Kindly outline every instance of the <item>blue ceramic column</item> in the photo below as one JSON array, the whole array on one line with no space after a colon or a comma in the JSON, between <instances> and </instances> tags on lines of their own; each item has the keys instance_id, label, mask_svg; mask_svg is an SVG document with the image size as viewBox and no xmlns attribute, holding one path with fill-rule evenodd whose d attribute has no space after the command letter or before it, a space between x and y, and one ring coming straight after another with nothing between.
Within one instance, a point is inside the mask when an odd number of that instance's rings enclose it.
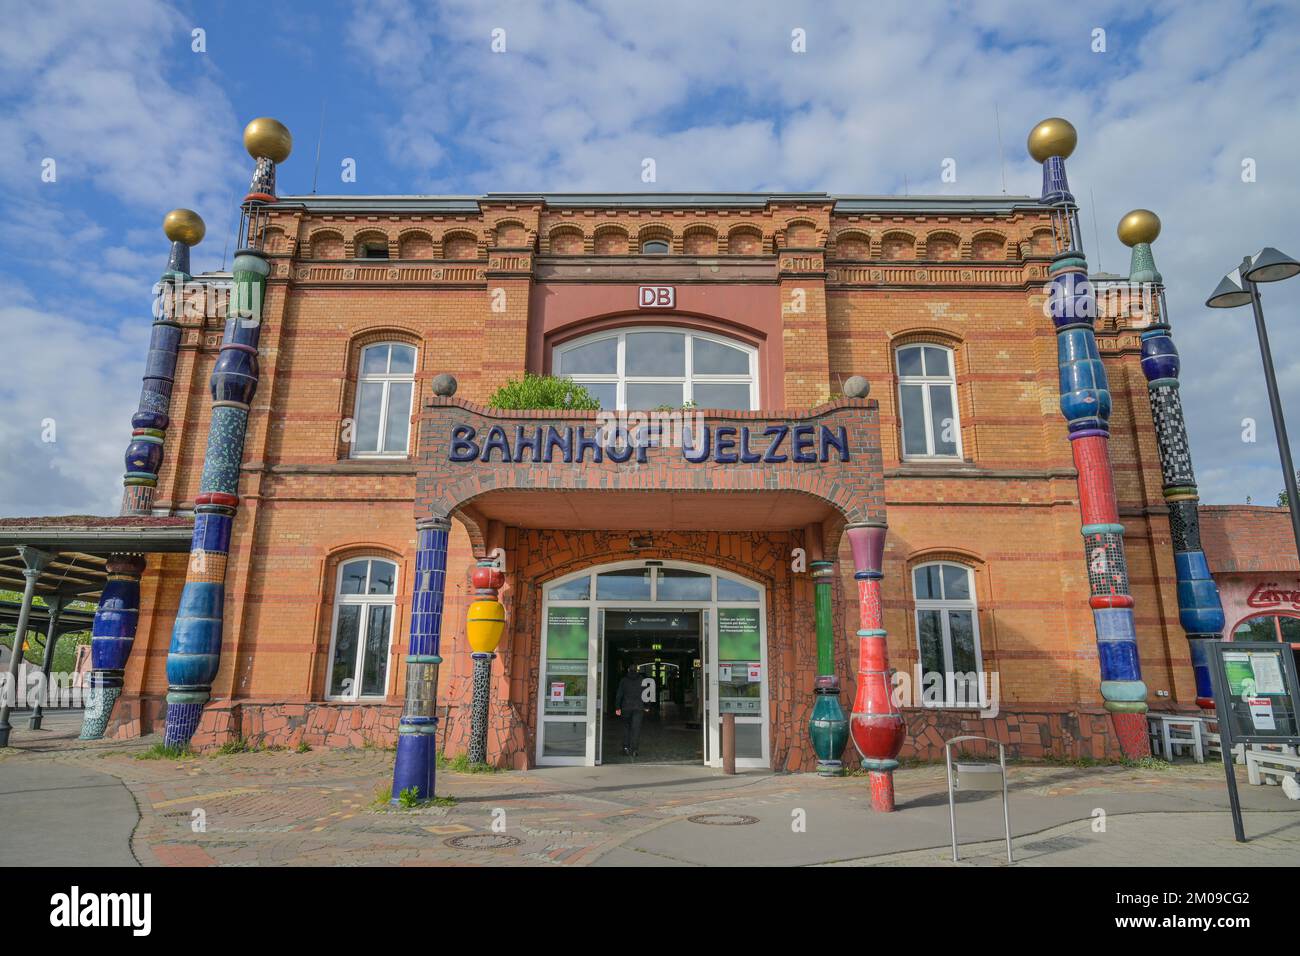
<instances>
[{"instance_id":1,"label":"blue ceramic column","mask_svg":"<svg viewBox=\"0 0 1300 956\"><path fill-rule=\"evenodd\" d=\"M132 439L127 450L121 515L150 516L162 461L181 330L180 314L190 276L190 248L202 240L206 228L198 214L186 209L175 209L164 218L164 232L172 243L168 263L159 285L148 355L138 408L132 419ZM141 576L145 566L144 556L137 554L112 554L107 561L108 580L99 600L92 627L91 656L81 739L102 739L123 685L124 672L137 628Z\"/></svg>"},{"instance_id":2,"label":"blue ceramic column","mask_svg":"<svg viewBox=\"0 0 1300 956\"><path fill-rule=\"evenodd\" d=\"M1122 218L1117 231L1122 242L1132 248L1130 285L1143 288L1148 314L1153 320L1142 335L1142 369L1146 377L1162 472L1162 493L1168 506L1171 537L1174 553L1180 623L1187 635L1199 707L1214 707L1206 641L1219 640L1226 621L1220 597L1201 546L1199 531L1198 496L1180 395L1180 358L1171 334L1162 278L1155 265L1151 244L1160 233L1160 221L1152 211L1135 209Z\"/></svg>"},{"instance_id":3,"label":"blue ceramic column","mask_svg":"<svg viewBox=\"0 0 1300 956\"><path fill-rule=\"evenodd\" d=\"M233 261L231 293L222 344L211 377L212 412L199 492L195 500L195 526L186 581L181 594L166 665L169 686L164 746L187 746L196 730L220 663L225 595L224 584L234 518L238 504L238 481L250 408L258 383L257 351L269 264L260 249L265 229L264 205L275 201L275 164L288 157L292 143L288 131L275 120L260 118L249 123L244 132L244 145L257 164L243 207L239 236L242 245Z\"/></svg>"},{"instance_id":4,"label":"blue ceramic column","mask_svg":"<svg viewBox=\"0 0 1300 956\"><path fill-rule=\"evenodd\" d=\"M410 640L405 660L407 669L404 709L400 719L391 800L396 803L404 791L413 790L418 799L430 799L434 794L436 759L436 700L439 666L443 660L439 656L450 523L446 517L438 516L417 521L416 575L413 589Z\"/></svg>"}]
</instances>

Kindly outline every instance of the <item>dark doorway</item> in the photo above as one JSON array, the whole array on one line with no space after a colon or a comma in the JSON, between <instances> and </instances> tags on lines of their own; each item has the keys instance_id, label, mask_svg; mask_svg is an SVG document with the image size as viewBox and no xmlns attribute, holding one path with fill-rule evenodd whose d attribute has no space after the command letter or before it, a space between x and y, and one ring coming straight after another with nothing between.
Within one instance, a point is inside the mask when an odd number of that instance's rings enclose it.
<instances>
[{"instance_id":1,"label":"dark doorway","mask_svg":"<svg viewBox=\"0 0 1300 956\"><path fill-rule=\"evenodd\" d=\"M702 691L701 614L699 610L657 610L627 611L604 611L605 677L602 699L603 706L602 763L703 763ZM630 667L636 667L645 702L637 756L624 755L625 719L614 714L618 684Z\"/></svg>"}]
</instances>

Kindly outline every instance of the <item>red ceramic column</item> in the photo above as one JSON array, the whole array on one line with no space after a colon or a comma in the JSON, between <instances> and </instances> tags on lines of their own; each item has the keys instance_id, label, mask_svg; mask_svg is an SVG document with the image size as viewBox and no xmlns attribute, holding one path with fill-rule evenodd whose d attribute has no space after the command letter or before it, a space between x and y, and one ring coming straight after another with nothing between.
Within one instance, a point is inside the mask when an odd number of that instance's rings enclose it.
<instances>
[{"instance_id":1,"label":"red ceramic column","mask_svg":"<svg viewBox=\"0 0 1300 956\"><path fill-rule=\"evenodd\" d=\"M882 574L883 553L887 527L884 522L866 522L846 529L853 555L859 598L860 628L857 632L859 644L859 660L856 692L850 722L850 735L869 774L873 810L888 812L895 810L893 774L906 732L904 720L893 699L892 690L893 671L888 664L887 636L884 627L880 585Z\"/></svg>"}]
</instances>

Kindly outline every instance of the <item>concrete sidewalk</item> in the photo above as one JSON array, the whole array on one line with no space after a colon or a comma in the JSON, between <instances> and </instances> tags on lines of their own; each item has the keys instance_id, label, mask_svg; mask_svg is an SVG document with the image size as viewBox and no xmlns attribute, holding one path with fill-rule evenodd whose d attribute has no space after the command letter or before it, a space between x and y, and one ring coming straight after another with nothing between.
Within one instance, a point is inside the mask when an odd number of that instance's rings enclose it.
<instances>
[{"instance_id":1,"label":"concrete sidewalk","mask_svg":"<svg viewBox=\"0 0 1300 956\"><path fill-rule=\"evenodd\" d=\"M456 803L405 810L374 802L390 783L393 752L375 749L244 753L169 761L135 759L157 739L89 744L75 740L80 717L47 721L46 732L15 731L15 747L0 752L0 863L199 865L582 865L616 866L801 865L951 865L944 767L903 768L896 775L899 812L887 815L872 813L866 780L752 772L731 777L694 765L576 767L484 774L439 773L438 792ZM1180 763L1168 769L1013 765L1011 811L1017 865L1126 866L1294 865L1300 862L1300 804L1286 799L1278 787L1250 787L1239 774L1249 843L1235 844L1221 764ZM957 810L964 866L1005 865L1000 794L962 794Z\"/></svg>"}]
</instances>

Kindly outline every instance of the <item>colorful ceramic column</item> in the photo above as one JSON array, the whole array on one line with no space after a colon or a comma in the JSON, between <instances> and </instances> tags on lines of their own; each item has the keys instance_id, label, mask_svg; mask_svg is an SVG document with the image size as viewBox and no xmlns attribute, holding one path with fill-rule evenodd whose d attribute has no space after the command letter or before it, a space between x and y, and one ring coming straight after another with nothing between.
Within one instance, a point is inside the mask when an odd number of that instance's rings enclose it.
<instances>
[{"instance_id":1,"label":"colorful ceramic column","mask_svg":"<svg viewBox=\"0 0 1300 956\"><path fill-rule=\"evenodd\" d=\"M490 694L491 662L504 630L505 620L504 606L498 599L498 593L504 582L504 575L492 558L481 558L472 574L472 582L475 589L475 600L470 606L467 617L467 633L474 663L471 714L471 731L467 758L472 763L485 763L487 759L487 736Z\"/></svg>"},{"instance_id":2,"label":"colorful ceramic column","mask_svg":"<svg viewBox=\"0 0 1300 956\"><path fill-rule=\"evenodd\" d=\"M832 612L832 582L835 571L834 561L814 560L809 563L814 585L814 602L818 665L814 689L815 699L808 730L817 759L818 774L825 776L838 776L842 771L841 755L848 741L848 723L839 700L840 680L834 672L834 658Z\"/></svg>"},{"instance_id":3,"label":"colorful ceramic column","mask_svg":"<svg viewBox=\"0 0 1300 956\"><path fill-rule=\"evenodd\" d=\"M412 790L418 799L430 799L434 794L436 759L436 700L439 666L443 660L439 655L450 522L444 515L417 521L416 574L413 591L410 639L406 658L407 678L403 713L400 719L391 800L396 804L404 791Z\"/></svg>"},{"instance_id":4,"label":"colorful ceramic column","mask_svg":"<svg viewBox=\"0 0 1300 956\"><path fill-rule=\"evenodd\" d=\"M1066 179L1064 162L1077 144L1076 130L1064 119L1052 118L1038 124L1028 138L1028 151L1044 168L1042 203L1052 206L1057 253L1049 269L1048 306L1057 334L1061 410L1067 420L1078 485L1090 595L1099 656L1104 707L1110 713L1122 753L1131 758L1150 755L1146 723L1146 686L1142 681L1123 538L1123 527L1119 522L1109 451L1110 392L1094 334L1095 302L1079 237L1077 210Z\"/></svg>"},{"instance_id":5,"label":"colorful ceramic column","mask_svg":"<svg viewBox=\"0 0 1300 956\"><path fill-rule=\"evenodd\" d=\"M1180 622L1187 635L1199 707L1214 708L1206 641L1218 639L1226 622L1221 600L1199 540L1198 489L1195 481L1180 396L1180 360L1172 336L1162 278L1156 268L1151 245L1160 233L1160 221L1154 213L1138 208L1122 218L1117 230L1120 240L1131 249L1130 285L1142 288L1146 316L1152 320L1142 335L1142 370L1146 376L1162 471L1163 496L1169 506L1169 520L1175 563Z\"/></svg>"},{"instance_id":6,"label":"colorful ceramic column","mask_svg":"<svg viewBox=\"0 0 1300 956\"><path fill-rule=\"evenodd\" d=\"M882 522L868 522L847 528L855 569L855 578L858 587L860 627L858 631L859 655L856 692L850 722L850 735L869 774L873 810L885 812L894 811L893 771L898 765L897 757L904 741L906 726L892 696L893 671L888 664L887 634L884 628L881 589L883 555L887 526Z\"/></svg>"},{"instance_id":7,"label":"colorful ceramic column","mask_svg":"<svg viewBox=\"0 0 1300 956\"><path fill-rule=\"evenodd\" d=\"M190 249L204 238L205 224L193 210L174 209L164 217L163 229L172 244L168 262L159 284L149 350L138 408L132 419L132 439L127 450L121 515L150 516L162 461L181 330L180 314L190 273ZM115 554L107 560L108 577L92 624L91 671L88 678L81 739L101 739L123 686L124 671L136 632L141 574L145 565L143 554Z\"/></svg>"},{"instance_id":8,"label":"colorful ceramic column","mask_svg":"<svg viewBox=\"0 0 1300 956\"><path fill-rule=\"evenodd\" d=\"M244 146L257 163L250 189L243 203L239 239L242 247L235 253L229 306L222 344L211 377L212 409L207 447L195 507L195 525L187 576L179 601L166 666L169 685L164 743L168 747L186 746L194 734L219 666L224 612L224 583L233 523L238 504L238 481L250 407L258 385L257 350L269 263L260 249L265 225L264 205L275 201L275 165L288 157L292 142L288 130L272 119L260 118L249 123L244 132Z\"/></svg>"}]
</instances>

